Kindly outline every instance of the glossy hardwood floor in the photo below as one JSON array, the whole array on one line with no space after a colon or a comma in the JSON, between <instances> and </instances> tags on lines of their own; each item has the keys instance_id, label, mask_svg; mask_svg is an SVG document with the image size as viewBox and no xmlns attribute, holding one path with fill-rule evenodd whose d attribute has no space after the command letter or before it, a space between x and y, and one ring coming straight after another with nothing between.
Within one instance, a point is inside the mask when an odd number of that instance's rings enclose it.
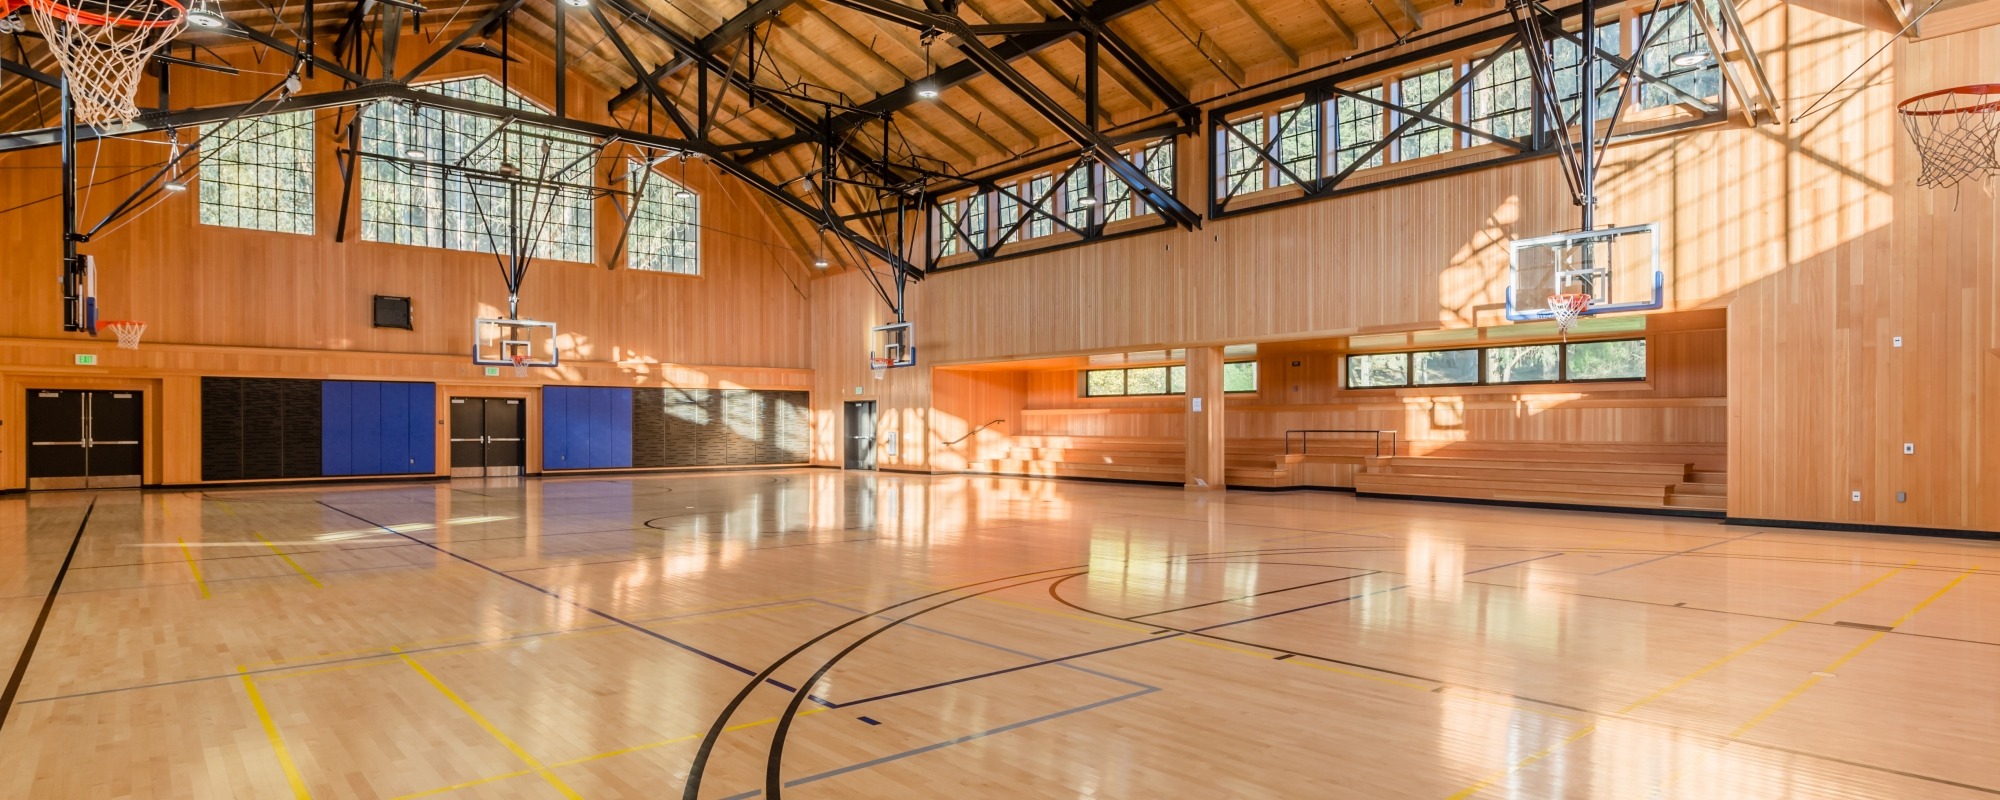
<instances>
[{"instance_id":1,"label":"glossy hardwood floor","mask_svg":"<svg viewBox=\"0 0 2000 800\"><path fill-rule=\"evenodd\" d=\"M2000 795L2000 544L1725 526L1706 521L1371 500L1326 493L1191 494L1168 488L960 476L943 477L802 471L185 492L59 493L0 497L0 665L13 665L74 542L74 551L0 734L0 795L8 798L817 797L1014 798L1949 798Z\"/></svg>"}]
</instances>

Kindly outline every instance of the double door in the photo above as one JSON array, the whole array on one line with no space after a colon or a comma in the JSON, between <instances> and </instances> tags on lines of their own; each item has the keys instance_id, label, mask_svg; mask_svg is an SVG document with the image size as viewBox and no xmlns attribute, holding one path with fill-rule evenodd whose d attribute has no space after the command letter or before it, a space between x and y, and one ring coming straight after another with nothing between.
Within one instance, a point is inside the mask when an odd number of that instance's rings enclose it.
<instances>
[{"instance_id":1,"label":"double door","mask_svg":"<svg viewBox=\"0 0 2000 800\"><path fill-rule=\"evenodd\" d=\"M140 392L103 390L29 390L27 403L29 489L119 488L140 486L143 466L143 400Z\"/></svg>"},{"instance_id":2,"label":"double door","mask_svg":"<svg viewBox=\"0 0 2000 800\"><path fill-rule=\"evenodd\" d=\"M450 464L452 477L506 477L522 475L525 460L525 426L524 401L517 398L453 397L450 402Z\"/></svg>"}]
</instances>

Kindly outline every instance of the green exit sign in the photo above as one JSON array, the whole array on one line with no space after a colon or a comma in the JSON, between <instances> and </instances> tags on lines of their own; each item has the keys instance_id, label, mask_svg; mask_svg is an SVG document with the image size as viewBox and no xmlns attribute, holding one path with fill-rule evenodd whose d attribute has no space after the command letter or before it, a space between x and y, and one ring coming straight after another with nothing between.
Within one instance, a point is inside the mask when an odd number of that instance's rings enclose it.
<instances>
[{"instance_id":1,"label":"green exit sign","mask_svg":"<svg viewBox=\"0 0 2000 800\"><path fill-rule=\"evenodd\" d=\"M500 375L500 368L493 366L488 366L483 370L486 377L496 377Z\"/></svg>"},{"instance_id":2,"label":"green exit sign","mask_svg":"<svg viewBox=\"0 0 2000 800\"><path fill-rule=\"evenodd\" d=\"M74 354L74 364L80 366L97 366L97 354Z\"/></svg>"}]
</instances>

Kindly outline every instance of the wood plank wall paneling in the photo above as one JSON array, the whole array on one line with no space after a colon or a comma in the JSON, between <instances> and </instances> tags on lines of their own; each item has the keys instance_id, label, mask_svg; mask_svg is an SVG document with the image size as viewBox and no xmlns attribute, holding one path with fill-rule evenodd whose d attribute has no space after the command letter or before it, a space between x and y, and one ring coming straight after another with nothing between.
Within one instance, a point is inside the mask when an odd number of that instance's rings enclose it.
<instances>
[{"instance_id":1,"label":"wood plank wall paneling","mask_svg":"<svg viewBox=\"0 0 2000 800\"><path fill-rule=\"evenodd\" d=\"M1786 132L1789 148L1783 163L1794 189L1778 208L1793 221L1784 241L1786 269L1741 287L1731 310L1731 514L1749 517L2000 530L2000 283L2000 204L1980 188L1936 191L1913 187L1919 161L1892 110L1897 100L1927 91L1989 80L2000 71L2000 27L1896 44L1883 55L1878 80L1850 82L1820 113ZM1855 26L1856 3L1822 1L1792 6L1782 20L1784 35L1799 45L1779 66L1792 106L1801 111L1843 73L1855 54L1881 46L1889 34Z\"/></svg>"},{"instance_id":2,"label":"wood plank wall paneling","mask_svg":"<svg viewBox=\"0 0 2000 800\"><path fill-rule=\"evenodd\" d=\"M124 381L148 392L147 483L199 481L199 375L417 380L454 384L482 394L532 396L541 383L718 388L810 389L810 274L804 255L774 228L766 201L746 186L693 161L685 176L703 203L701 277L606 268L623 228L610 199L594 207L596 264L543 261L532 266L522 294L522 315L560 324L563 368L489 377L470 362L473 317L503 315L506 297L493 255L361 241L357 195L343 243L335 242L341 184L334 154L345 142L333 133L342 116L329 110L316 115L316 234L308 236L201 225L195 191L171 196L147 213L81 247L98 258L100 306L103 318L136 318L149 322L141 351L116 350L109 339L60 332L57 153L53 147L0 156L9 178L0 185L0 238L9 244L12 268L0 274L0 290L11 313L0 319L0 431L0 489L25 486L20 394L27 386L65 387ZM109 140L79 147L82 162L99 164L98 185L86 192L84 225L102 216L152 171L113 178L165 158L162 144ZM208 105L247 101L263 90L259 78L177 81L176 105ZM523 51L509 84L538 102L553 98L553 71L545 57ZM412 297L415 331L372 328L369 298L376 293ZM605 122L603 88L573 81L570 113ZM428 77L441 79L487 73L494 61L460 53L447 57ZM221 57L255 69L250 50L223 48ZM606 160L594 170L601 184L624 162ZM338 80L323 73L306 91L338 89ZM95 353L99 367L73 367L74 353ZM427 54L414 46L402 53L407 67ZM538 445L531 436L529 463L539 464Z\"/></svg>"},{"instance_id":3,"label":"wood plank wall paneling","mask_svg":"<svg viewBox=\"0 0 2000 800\"><path fill-rule=\"evenodd\" d=\"M869 368L870 328L895 321L894 315L860 272L848 272L815 281L811 295L811 341L814 367L812 463L837 466L843 462L842 444L847 433L842 412L846 402L871 401L877 402L877 464L880 469L929 471L931 451L963 431L940 437L931 426L932 387L930 349L937 346L926 320L927 281L911 285L907 297L919 367L888 369L877 375ZM894 432L898 444L892 454L881 441Z\"/></svg>"},{"instance_id":4,"label":"wood plank wall paneling","mask_svg":"<svg viewBox=\"0 0 2000 800\"><path fill-rule=\"evenodd\" d=\"M1226 484L1225 475L1227 456L1227 409L1223 384L1223 349L1219 346L1186 348L1186 394L1181 415L1185 423L1184 484L1191 490L1222 490Z\"/></svg>"},{"instance_id":5,"label":"wood plank wall paneling","mask_svg":"<svg viewBox=\"0 0 2000 800\"><path fill-rule=\"evenodd\" d=\"M361 241L357 196L345 243L334 242L342 187L334 153L346 143L334 131L340 112L317 113L316 235L304 236L198 224L197 190L170 196L149 212L81 247L98 258L100 305L105 318L146 319L148 343L432 354L470 354L474 316L505 316L506 294L494 257L489 254ZM702 276L607 268L624 226L610 198L594 206L596 264L541 261L532 266L522 293L522 316L559 323L565 359L806 368L810 362L805 336L811 268L765 217L764 199L697 159L687 169L687 181L702 199ZM0 287L14 312L0 319L0 337L76 338L60 333L57 150L47 148L0 156L10 178L0 186L0 237L11 244L14 268L0 275ZM100 149L88 142L79 148L82 164L97 163L100 181L165 158L162 144L108 139ZM264 87L257 78L204 78L174 83L176 104L218 104L252 99ZM415 330L372 328L369 303L374 293L413 297ZM544 58L523 52L528 61L511 71L511 86L539 102L553 97L553 72ZM88 190L84 224L99 218L151 173L148 169ZM569 110L581 118L604 121L606 91L585 82L571 82ZM461 53L445 58L427 79L486 74L493 60ZM602 185L610 171L623 175L623 160L604 160L593 171ZM306 91L338 89L338 80L323 73ZM238 48L224 55L253 68L250 52ZM428 53L411 46L402 53L409 66Z\"/></svg>"},{"instance_id":6,"label":"wood plank wall paneling","mask_svg":"<svg viewBox=\"0 0 2000 800\"><path fill-rule=\"evenodd\" d=\"M1027 380L1034 372L950 370L941 368L932 370L932 423L939 443L931 452L933 470L961 470L974 463L1006 457L1014 432L1028 430L1028 420L1023 414Z\"/></svg>"},{"instance_id":7,"label":"wood plank wall paneling","mask_svg":"<svg viewBox=\"0 0 2000 800\"><path fill-rule=\"evenodd\" d=\"M1917 188L1917 157L1892 112L1896 101L1925 91L1990 80L2000 72L2000 26L1918 41L1895 41L1866 74L1833 93L1826 110L1801 123L1747 128L1738 122L1619 145L1605 161L1600 220L1663 223L1663 258L1670 266L1667 310L1728 309L1728 332L1689 335L1683 353L1700 360L1725 341L1724 372L1669 369L1637 398L1604 391L1605 400L1643 401L1621 409L1469 394L1462 423L1440 424L1438 401L1386 401L1401 426L1443 434L1454 424L1526 438L1727 442L1732 516L2000 531L2000 204L1977 186L1949 192ZM1193 345L1326 338L1369 332L1499 324L1507 239L1575 226L1556 161L1542 159L1211 222L1197 232L1165 231L937 274L922 284L927 312L916 316L927 364L958 364ZM1789 116L1800 112L1887 39L1868 0L1749 1L1742 10ZM1040 378L1031 378L1029 401L1045 431L1122 431L1114 415L1059 412L1036 401ZM1333 387L1333 362L1315 363L1298 374L1265 374L1260 404L1272 404L1272 380ZM1192 158L1182 180L1199 184ZM847 354L855 345L821 344Z\"/></svg>"}]
</instances>

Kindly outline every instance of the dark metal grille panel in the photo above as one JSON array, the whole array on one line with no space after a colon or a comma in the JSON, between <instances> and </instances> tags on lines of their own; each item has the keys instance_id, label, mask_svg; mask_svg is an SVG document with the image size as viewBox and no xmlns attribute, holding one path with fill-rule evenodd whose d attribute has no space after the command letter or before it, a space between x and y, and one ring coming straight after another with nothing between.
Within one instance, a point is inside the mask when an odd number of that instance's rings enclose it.
<instances>
[{"instance_id":1,"label":"dark metal grille panel","mask_svg":"<svg viewBox=\"0 0 2000 800\"><path fill-rule=\"evenodd\" d=\"M202 378L202 421L201 444L203 480L222 480L314 477L321 475L321 382L309 380Z\"/></svg>"},{"instance_id":2,"label":"dark metal grille panel","mask_svg":"<svg viewBox=\"0 0 2000 800\"><path fill-rule=\"evenodd\" d=\"M638 389L634 391L633 416L633 466L638 467L725 466L802 463L808 460L809 395L805 392L695 389Z\"/></svg>"},{"instance_id":3,"label":"dark metal grille panel","mask_svg":"<svg viewBox=\"0 0 2000 800\"><path fill-rule=\"evenodd\" d=\"M204 480L228 480L242 477L241 453L243 444L241 382L235 379L204 378L202 382L201 435L201 455Z\"/></svg>"}]
</instances>

